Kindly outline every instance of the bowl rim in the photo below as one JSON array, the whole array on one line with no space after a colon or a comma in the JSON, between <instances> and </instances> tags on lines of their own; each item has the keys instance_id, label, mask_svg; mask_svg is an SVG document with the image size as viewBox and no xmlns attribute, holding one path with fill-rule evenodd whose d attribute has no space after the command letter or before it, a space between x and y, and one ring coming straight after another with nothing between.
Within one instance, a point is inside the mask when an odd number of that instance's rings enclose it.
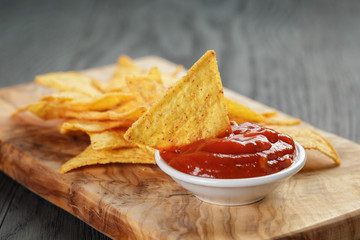
<instances>
[{"instance_id":1,"label":"bowl rim","mask_svg":"<svg viewBox=\"0 0 360 240\"><path fill-rule=\"evenodd\" d=\"M155 151L155 158L156 162L160 169L173 178L181 181L199 185L217 187L247 187L259 185L268 184L291 176L295 174L301 170L304 165L306 161L306 153L303 147L298 143L294 141L296 149L296 153L294 161L289 167L282 170L276 173L264 176L248 178L228 179L222 179L208 178L190 175L179 171L175 169L170 166L162 159L158 150Z\"/></svg>"}]
</instances>

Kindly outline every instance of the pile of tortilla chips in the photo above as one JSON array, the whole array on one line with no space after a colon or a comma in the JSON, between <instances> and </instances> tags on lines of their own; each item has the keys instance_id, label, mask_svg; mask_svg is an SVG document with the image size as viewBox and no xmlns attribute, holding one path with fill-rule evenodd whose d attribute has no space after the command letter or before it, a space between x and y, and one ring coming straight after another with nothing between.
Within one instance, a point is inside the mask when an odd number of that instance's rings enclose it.
<instances>
[{"instance_id":1,"label":"pile of tortilla chips","mask_svg":"<svg viewBox=\"0 0 360 240\"><path fill-rule=\"evenodd\" d=\"M116 163L154 163L153 148L160 149L176 147L207 138L214 137L229 128L230 121L243 122L251 122L267 126L291 136L305 148L318 150L334 160L337 165L341 162L335 150L327 140L314 131L300 126L301 120L287 117L281 117L275 112L259 113L244 105L224 97L222 85L214 51L208 51L193 65L186 75L178 80L177 76L182 69L180 65L173 73L165 73L154 67L148 71L144 71L137 66L133 60L126 56L120 56L115 72L109 81L103 82L75 72L64 72L45 74L35 78L35 82L58 91L42 98L39 101L17 111L16 114L27 110L45 120L59 118L65 120L60 127L60 133L66 134L80 131L85 133L89 136L91 144L80 154L67 162L61 167L60 172L65 173L78 167L97 164Z\"/></svg>"}]
</instances>

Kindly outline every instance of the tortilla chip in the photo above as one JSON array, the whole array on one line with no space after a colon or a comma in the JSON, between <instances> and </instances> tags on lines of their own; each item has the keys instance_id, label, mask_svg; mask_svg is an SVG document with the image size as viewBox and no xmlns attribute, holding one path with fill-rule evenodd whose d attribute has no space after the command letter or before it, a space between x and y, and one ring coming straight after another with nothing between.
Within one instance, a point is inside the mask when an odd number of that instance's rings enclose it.
<instances>
[{"instance_id":1,"label":"tortilla chip","mask_svg":"<svg viewBox=\"0 0 360 240\"><path fill-rule=\"evenodd\" d=\"M137 144L137 148L138 147L149 153L153 155L155 154L155 149L144 145Z\"/></svg>"},{"instance_id":2,"label":"tortilla chip","mask_svg":"<svg viewBox=\"0 0 360 240\"><path fill-rule=\"evenodd\" d=\"M80 167L98 164L119 163L134 163L151 164L155 164L154 155L150 154L150 153L139 148L126 148L107 150L95 150L89 145L84 151L75 157L71 159L61 166L60 171L61 173L65 173Z\"/></svg>"},{"instance_id":3,"label":"tortilla chip","mask_svg":"<svg viewBox=\"0 0 360 240\"><path fill-rule=\"evenodd\" d=\"M129 101L128 101L121 104L113 108L112 111L119 113L123 113L131 111L137 108L144 107L146 106L142 105L142 102L140 102L136 99L134 99Z\"/></svg>"},{"instance_id":4,"label":"tortilla chip","mask_svg":"<svg viewBox=\"0 0 360 240\"><path fill-rule=\"evenodd\" d=\"M66 121L62 124L60 128L60 132L63 134L74 131L81 131L89 133L90 132L100 132L111 129L122 127L129 127L134 122L133 120L125 119L114 121L110 120L104 121L96 121L86 120L76 119L72 119L67 121Z\"/></svg>"},{"instance_id":5,"label":"tortilla chip","mask_svg":"<svg viewBox=\"0 0 360 240\"><path fill-rule=\"evenodd\" d=\"M53 94L42 98L43 102L45 100L49 102L55 102L57 108L61 108L68 109L74 111L102 111L107 110L119 104L130 100L134 98L134 95L130 93L119 92L107 93L98 96L92 97L85 96L81 97L81 96L76 97L76 94L71 93L67 92L60 92L62 93Z\"/></svg>"},{"instance_id":6,"label":"tortilla chip","mask_svg":"<svg viewBox=\"0 0 360 240\"><path fill-rule=\"evenodd\" d=\"M38 76L35 78L35 82L37 83L56 90L65 91L69 91L82 93L89 96L96 96L102 94L97 88L92 85L92 79L76 72L57 72L55 73L50 73Z\"/></svg>"},{"instance_id":7,"label":"tortilla chip","mask_svg":"<svg viewBox=\"0 0 360 240\"><path fill-rule=\"evenodd\" d=\"M227 106L228 114L230 121L234 121L238 123L238 124L246 122L264 122L264 117L260 114L247 107L244 105L234 101L227 98L225 98L226 106Z\"/></svg>"},{"instance_id":8,"label":"tortilla chip","mask_svg":"<svg viewBox=\"0 0 360 240\"><path fill-rule=\"evenodd\" d=\"M92 98L83 98L72 101L67 101L59 99L54 99L50 101L41 100L18 110L12 115L15 115L25 110L28 110L42 119L47 120L58 118L75 118L91 120L116 120L126 118L131 119L135 121L146 111L146 107L141 106L130 109L127 107L115 108L114 110L102 111L101 110L106 110L121 102L123 102L133 96L132 94L120 95L119 94L111 95L105 95ZM124 111L119 112L119 108ZM101 111L89 111L91 110L99 110Z\"/></svg>"},{"instance_id":9,"label":"tortilla chip","mask_svg":"<svg viewBox=\"0 0 360 240\"><path fill-rule=\"evenodd\" d=\"M44 120L47 120L59 118L63 118L64 116L64 110L66 109L60 108L58 107L56 103L54 103L46 101L39 101L37 102L29 105L21 110L27 110ZM15 112L19 114L19 111Z\"/></svg>"},{"instance_id":10,"label":"tortilla chip","mask_svg":"<svg viewBox=\"0 0 360 240\"><path fill-rule=\"evenodd\" d=\"M138 74L142 73L142 71L130 57L126 55L122 55L118 58L116 72L115 70L114 76L119 77L125 77L132 74Z\"/></svg>"},{"instance_id":11,"label":"tortilla chip","mask_svg":"<svg viewBox=\"0 0 360 240\"><path fill-rule=\"evenodd\" d=\"M276 111L268 111L266 112L262 112L261 115L266 118L268 118L273 117L278 115L278 112Z\"/></svg>"},{"instance_id":12,"label":"tortilla chip","mask_svg":"<svg viewBox=\"0 0 360 240\"><path fill-rule=\"evenodd\" d=\"M58 101L56 102L72 101L77 99L86 98L91 98L87 95L82 93L76 92L62 91L64 92L58 92L48 95L44 96L39 100L44 101Z\"/></svg>"},{"instance_id":13,"label":"tortilla chip","mask_svg":"<svg viewBox=\"0 0 360 240\"><path fill-rule=\"evenodd\" d=\"M109 93L103 94L99 96L94 97L85 99L78 99L71 102L71 106L68 107L71 109L77 111L83 111L90 110L101 111L109 109L119 104L130 100L134 98L134 95L129 93L118 92L116 93Z\"/></svg>"},{"instance_id":14,"label":"tortilla chip","mask_svg":"<svg viewBox=\"0 0 360 240\"><path fill-rule=\"evenodd\" d=\"M108 119L111 120L117 120L128 119L132 119L136 120L134 122L146 112L147 108L142 106L139 106L127 112L122 112L122 113L114 111L108 111Z\"/></svg>"},{"instance_id":15,"label":"tortilla chip","mask_svg":"<svg viewBox=\"0 0 360 240\"><path fill-rule=\"evenodd\" d=\"M290 136L301 145L306 149L313 149L318 151L324 154L330 158L338 165L340 165L340 159L336 151L330 142L325 138L318 133L311 129L297 126L281 126L269 125L266 127L273 129L278 132L286 134Z\"/></svg>"},{"instance_id":16,"label":"tortilla chip","mask_svg":"<svg viewBox=\"0 0 360 240\"><path fill-rule=\"evenodd\" d=\"M116 112L111 110L102 112L100 111L77 111L67 110L67 109L62 112L62 116L65 118L73 118L87 120L115 120L130 119L134 122L141 116L142 116L145 111L146 113L146 108L144 107L138 107L126 112L121 112L123 113Z\"/></svg>"},{"instance_id":17,"label":"tortilla chip","mask_svg":"<svg viewBox=\"0 0 360 240\"><path fill-rule=\"evenodd\" d=\"M94 133L89 132L90 139L91 143L91 147L96 150L107 149L113 149L127 147L135 147L135 145L130 143L124 139L124 134L126 131L126 129L120 129L122 128L118 129L112 129L101 132L92 132Z\"/></svg>"},{"instance_id":18,"label":"tortilla chip","mask_svg":"<svg viewBox=\"0 0 360 240\"><path fill-rule=\"evenodd\" d=\"M267 125L285 125L289 126L293 125L297 125L301 123L301 120L296 118L285 116L275 115L273 115L269 117L265 117L265 119L264 123Z\"/></svg>"},{"instance_id":19,"label":"tortilla chip","mask_svg":"<svg viewBox=\"0 0 360 240\"><path fill-rule=\"evenodd\" d=\"M186 76L179 80L174 87L170 88L168 92L136 122L129 129L124 136L128 141L158 149L165 149L185 145L198 140L217 136L230 128L230 123L227 114L226 106L219 72L214 51L207 51L194 65L188 72Z\"/></svg>"},{"instance_id":20,"label":"tortilla chip","mask_svg":"<svg viewBox=\"0 0 360 240\"><path fill-rule=\"evenodd\" d=\"M118 61L117 66L113 75L109 82L104 82L94 81L94 85L95 85L103 92L125 91L129 91L128 90L125 79L129 76L135 76L143 74L143 72L135 63L132 59L127 56L123 55L119 57Z\"/></svg>"},{"instance_id":21,"label":"tortilla chip","mask_svg":"<svg viewBox=\"0 0 360 240\"><path fill-rule=\"evenodd\" d=\"M149 72L148 75L149 77L155 81L160 84L162 84L162 80L161 73L158 67L152 67Z\"/></svg>"}]
</instances>

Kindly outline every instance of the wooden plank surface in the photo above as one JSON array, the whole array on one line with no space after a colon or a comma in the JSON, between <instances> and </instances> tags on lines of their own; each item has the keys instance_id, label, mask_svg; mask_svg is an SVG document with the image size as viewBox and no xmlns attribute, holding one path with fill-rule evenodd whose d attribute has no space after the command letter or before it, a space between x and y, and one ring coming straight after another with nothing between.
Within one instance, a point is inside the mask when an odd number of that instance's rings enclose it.
<instances>
[{"instance_id":1,"label":"wooden plank surface","mask_svg":"<svg viewBox=\"0 0 360 240\"><path fill-rule=\"evenodd\" d=\"M77 1L15 0L2 0L0 4L0 87L32 82L35 75L47 72L85 69L114 63L119 55L125 53L134 58L149 55L158 55L189 68L208 48L216 51L224 86L246 96L300 118L319 128L359 143L360 135L358 104L360 100L360 56L360 2L352 0L308 1L282 0L259 1L235 0L225 1L148 1L140 0L128 2L118 1L84 0ZM109 239L96 230L21 186L0 171L0 239Z\"/></svg>"},{"instance_id":2,"label":"wooden plank surface","mask_svg":"<svg viewBox=\"0 0 360 240\"><path fill-rule=\"evenodd\" d=\"M226 207L203 203L174 182L155 165L112 164L105 166L86 167L61 176L58 170L63 162L82 151L88 145L88 140L62 135L58 132L58 121L44 122L27 113L14 120L8 116L17 108L35 100L40 96L47 93L47 89L34 84L26 84L4 89L0 92L1 105L0 126L1 154L0 169L17 181L44 198L69 212L110 237L118 239L124 238L141 239L214 239L239 238L248 239L255 238L292 237L315 238L319 236L331 239L360 237L358 229L360 225L360 194L358 185L360 165L360 145L328 133L324 133L337 149L342 160L341 167L335 167L331 160L325 159L323 164L317 165L318 157L311 154L307 168L279 187L262 201L248 206ZM167 72L176 66L159 58L148 57L138 60L138 64L147 69L155 64ZM268 107L228 90L226 95L259 110L266 110ZM85 71L89 75L105 79L112 73L112 66Z\"/></svg>"}]
</instances>

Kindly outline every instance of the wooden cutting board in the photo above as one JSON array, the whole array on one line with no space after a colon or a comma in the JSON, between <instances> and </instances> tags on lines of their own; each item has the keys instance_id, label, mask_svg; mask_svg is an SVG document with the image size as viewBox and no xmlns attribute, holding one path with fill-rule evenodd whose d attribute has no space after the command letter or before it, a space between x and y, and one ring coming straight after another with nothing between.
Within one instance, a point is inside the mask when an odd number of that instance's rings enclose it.
<instances>
[{"instance_id":1,"label":"wooden cutting board","mask_svg":"<svg viewBox=\"0 0 360 240\"><path fill-rule=\"evenodd\" d=\"M337 167L329 160L316 153L308 152L309 158L306 168L280 186L263 200L251 205L235 207L218 206L202 202L178 185L155 165L110 164L101 166L85 167L64 175L57 172L63 163L80 152L89 144L88 139L63 135L57 129L58 121L42 121L28 113L16 118L9 117L16 109L35 101L49 90L32 83L0 90L0 169L9 176L35 193L72 214L108 236L117 239L259 239L276 238L345 239L360 238L360 145L329 133L322 132L336 148L342 160L341 166ZM175 65L162 59L154 57L147 57L137 60L138 65L146 69L157 64L163 71L171 71ZM258 110L269 110L269 108L226 89L225 95ZM110 76L114 68L110 66L83 71L89 75L104 80Z\"/></svg>"}]
</instances>

